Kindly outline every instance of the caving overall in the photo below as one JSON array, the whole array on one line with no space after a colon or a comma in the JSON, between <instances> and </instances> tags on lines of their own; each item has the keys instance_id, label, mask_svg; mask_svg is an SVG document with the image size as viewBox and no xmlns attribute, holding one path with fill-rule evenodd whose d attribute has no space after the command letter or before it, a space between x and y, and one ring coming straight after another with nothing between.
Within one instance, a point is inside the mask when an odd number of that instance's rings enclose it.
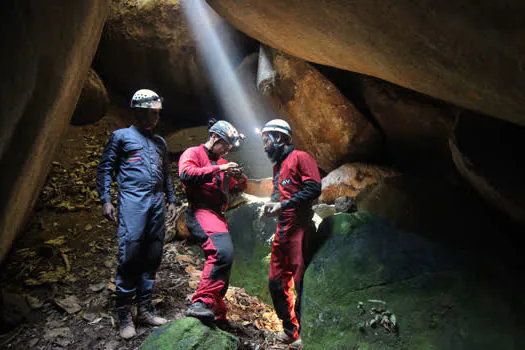
<instances>
[{"instance_id":1,"label":"caving overall","mask_svg":"<svg viewBox=\"0 0 525 350\"><path fill-rule=\"evenodd\" d=\"M227 174L219 171L219 166L229 162L222 158L214 160L214 156L203 144L196 147L192 147L183 152L179 160L179 175L186 190L189 206L186 215L187 226L190 231L201 243L206 259L199 286L192 299L192 304L199 301L204 303L214 312L216 320L226 320L226 306L223 299L228 288L233 256L233 246L226 221L225 212L228 206L230 192L245 190L246 183L239 183Z\"/></svg>"},{"instance_id":2,"label":"caving overall","mask_svg":"<svg viewBox=\"0 0 525 350\"><path fill-rule=\"evenodd\" d=\"M110 190L113 172L116 172L116 180L119 187L119 211L118 236L119 240L118 263L116 277L116 304L117 308L131 304L132 299L135 294L139 305L150 301L151 295L156 273L161 261L165 230L165 194L169 203L176 203L176 198L170 175L166 143L163 138L146 131L141 131L134 126L113 131L102 155L97 174L97 187L102 203L110 202Z\"/></svg>"},{"instance_id":3,"label":"caving overall","mask_svg":"<svg viewBox=\"0 0 525 350\"><path fill-rule=\"evenodd\" d=\"M305 268L303 257L303 238L309 230L315 230L312 220L313 214L311 207L313 202L321 193L321 178L316 162L308 153L294 149L291 144L275 165L273 171L273 177L274 189L272 195L272 202L280 202L283 210L278 219L278 223L272 246L270 263L269 284L269 289L277 315L282 320L285 333L296 339L299 337L300 325L300 307L303 279ZM293 291L294 286L297 294L295 301Z\"/></svg>"}]
</instances>

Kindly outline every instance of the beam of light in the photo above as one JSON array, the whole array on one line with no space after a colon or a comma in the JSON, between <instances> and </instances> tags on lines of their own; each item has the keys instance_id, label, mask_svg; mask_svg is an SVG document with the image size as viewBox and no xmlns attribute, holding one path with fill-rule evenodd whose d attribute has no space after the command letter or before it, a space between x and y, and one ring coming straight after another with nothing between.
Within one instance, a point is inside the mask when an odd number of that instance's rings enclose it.
<instances>
[{"instance_id":1,"label":"beam of light","mask_svg":"<svg viewBox=\"0 0 525 350\"><path fill-rule=\"evenodd\" d=\"M244 128L251 130L262 125L265 119L265 106L260 104L260 100L252 99L246 88L237 75L231 57L237 57L235 48L229 45L227 41L217 33L216 28L225 21L217 15L204 0L182 0L181 5L183 13L196 40L198 52L204 62L214 89L225 114L225 118L233 123L242 132ZM258 176L262 177L271 176L271 165L264 152L259 134L248 138L246 143L241 147L238 155L242 160L252 164L253 171L252 176Z\"/></svg>"},{"instance_id":2,"label":"beam of light","mask_svg":"<svg viewBox=\"0 0 525 350\"><path fill-rule=\"evenodd\" d=\"M255 126L261 124L251 106L250 99L238 78L231 60L234 48L230 47L217 33L215 29L217 24L222 20L209 6L204 0L184 0L181 4L187 21L195 36L199 53L203 59L215 90L220 100L222 106L229 120L236 125L241 124Z\"/></svg>"}]
</instances>

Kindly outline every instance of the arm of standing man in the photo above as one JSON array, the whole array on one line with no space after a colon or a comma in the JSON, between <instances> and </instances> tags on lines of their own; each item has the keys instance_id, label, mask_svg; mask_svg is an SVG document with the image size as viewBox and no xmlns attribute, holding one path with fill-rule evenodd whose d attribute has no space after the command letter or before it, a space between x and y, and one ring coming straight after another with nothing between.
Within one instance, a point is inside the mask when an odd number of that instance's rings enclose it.
<instances>
[{"instance_id":1,"label":"arm of standing man","mask_svg":"<svg viewBox=\"0 0 525 350\"><path fill-rule=\"evenodd\" d=\"M111 202L110 191L113 178L113 174L117 165L118 160L119 142L118 137L114 131L111 135L109 140L105 147L97 168L96 187L101 201L103 205L103 216L110 220L116 221L116 211Z\"/></svg>"},{"instance_id":2,"label":"arm of standing man","mask_svg":"<svg viewBox=\"0 0 525 350\"><path fill-rule=\"evenodd\" d=\"M171 176L170 165L168 154L168 149L167 144L163 138L160 138L162 142L164 147L163 158L163 168L164 190L168 203L167 211L168 221L175 216L177 201L173 184Z\"/></svg>"},{"instance_id":3,"label":"arm of standing man","mask_svg":"<svg viewBox=\"0 0 525 350\"><path fill-rule=\"evenodd\" d=\"M289 199L279 203L267 203L265 210L267 216L278 216L285 210L298 207L301 203L314 200L321 195L321 179L317 164L313 158L307 153L302 153L298 160L297 166L298 170L301 175L302 189L296 193Z\"/></svg>"}]
</instances>

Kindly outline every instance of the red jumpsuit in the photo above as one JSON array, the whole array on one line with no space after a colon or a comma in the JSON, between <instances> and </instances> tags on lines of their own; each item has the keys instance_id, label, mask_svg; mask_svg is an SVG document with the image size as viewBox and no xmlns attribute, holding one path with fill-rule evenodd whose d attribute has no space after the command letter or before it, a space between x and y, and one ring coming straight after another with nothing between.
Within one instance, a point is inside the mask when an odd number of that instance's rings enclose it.
<instances>
[{"instance_id":1,"label":"red jumpsuit","mask_svg":"<svg viewBox=\"0 0 525 350\"><path fill-rule=\"evenodd\" d=\"M315 230L312 220L313 214L311 207L313 202L321 193L321 178L316 162L308 153L294 149L290 145L288 149L274 167L274 190L272 194L272 201L281 203L283 210L278 219L278 223L272 246L270 264L269 287L275 309L279 317L283 322L284 331L293 338L298 338L300 327L300 304L302 292L302 284L305 268L303 257L303 237L308 230ZM294 286L298 297L294 300L293 290Z\"/></svg>"},{"instance_id":2,"label":"red jumpsuit","mask_svg":"<svg viewBox=\"0 0 525 350\"><path fill-rule=\"evenodd\" d=\"M224 158L213 160L213 155L203 144L196 147L192 147L183 152L179 160L179 175L186 190L189 206L186 215L187 226L193 236L201 241L201 246L204 251L206 259L199 286L192 299L192 303L199 301L208 305L214 311L216 319L226 319L226 306L223 300L228 287L233 257L233 246L224 214L228 206L229 198L229 193L244 190L247 182L241 184L227 174L219 171L219 165L229 163Z\"/></svg>"}]
</instances>

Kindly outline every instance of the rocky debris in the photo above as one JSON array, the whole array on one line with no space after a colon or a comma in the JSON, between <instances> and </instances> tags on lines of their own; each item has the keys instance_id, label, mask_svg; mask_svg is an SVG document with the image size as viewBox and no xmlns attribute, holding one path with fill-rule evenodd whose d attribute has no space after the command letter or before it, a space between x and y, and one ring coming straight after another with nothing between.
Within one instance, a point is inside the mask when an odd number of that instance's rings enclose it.
<instances>
[{"instance_id":1,"label":"rocky debris","mask_svg":"<svg viewBox=\"0 0 525 350\"><path fill-rule=\"evenodd\" d=\"M522 44L522 19L520 14L525 11L525 4L520 0L513 0L496 4L488 0L463 0L452 2L432 0L415 5L411 0L390 0L378 5L367 0L351 1L326 1L310 0L292 1L270 0L208 0L209 4L222 16L239 29L265 44L304 60L376 77L462 107L478 111L519 124L525 125L525 71L520 63L524 55L524 48Z\"/></svg>"},{"instance_id":2,"label":"rocky debris","mask_svg":"<svg viewBox=\"0 0 525 350\"><path fill-rule=\"evenodd\" d=\"M90 69L88 76L85 82L74 112L71 121L72 125L80 126L90 124L99 121L107 113L109 102L109 96L103 82L98 75L93 69Z\"/></svg>"},{"instance_id":3,"label":"rocky debris","mask_svg":"<svg viewBox=\"0 0 525 350\"><path fill-rule=\"evenodd\" d=\"M322 179L322 192L318 202L330 204L334 203L337 198L348 196L354 197L362 190L368 186L376 183L384 178L396 176L400 173L396 171L386 167L368 164L358 163L349 163L343 165L332 171Z\"/></svg>"},{"instance_id":4,"label":"rocky debris","mask_svg":"<svg viewBox=\"0 0 525 350\"><path fill-rule=\"evenodd\" d=\"M340 197L336 199L334 203L335 209L335 211L339 213L342 212L347 212L349 213L357 211L357 202L355 197L347 196L343 196L345 197Z\"/></svg>"},{"instance_id":5,"label":"rocky debris","mask_svg":"<svg viewBox=\"0 0 525 350\"><path fill-rule=\"evenodd\" d=\"M73 295L71 295L64 298L59 299L55 299L55 303L61 308L69 314L74 314L82 310L82 308L79 304L79 301L77 297Z\"/></svg>"},{"instance_id":6,"label":"rocky debris","mask_svg":"<svg viewBox=\"0 0 525 350\"><path fill-rule=\"evenodd\" d=\"M383 328L388 332L397 332L399 328L398 327L397 319L396 315L386 308L386 302L379 300L368 300L367 304L369 308L365 307L365 302L359 301L357 305L357 309L361 311L362 317L366 319L366 321L362 321L358 323L358 327L361 332L367 332L368 328L376 329L377 327ZM370 305L376 305L381 303L382 307L371 307Z\"/></svg>"},{"instance_id":7,"label":"rocky debris","mask_svg":"<svg viewBox=\"0 0 525 350\"><path fill-rule=\"evenodd\" d=\"M50 341L53 343L62 347L66 347L74 342L74 337L70 328L68 327L62 327L58 328L52 329L47 329L43 337L45 341Z\"/></svg>"},{"instance_id":8,"label":"rocky debris","mask_svg":"<svg viewBox=\"0 0 525 350\"><path fill-rule=\"evenodd\" d=\"M103 291L106 288L107 284L106 282L101 282L96 284L92 284L89 286L89 290L96 293Z\"/></svg>"},{"instance_id":9,"label":"rocky debris","mask_svg":"<svg viewBox=\"0 0 525 350\"><path fill-rule=\"evenodd\" d=\"M337 212L336 209L335 205L330 205L322 203L320 204L314 205L312 208L315 213L316 214L322 219L323 219L328 216L335 214Z\"/></svg>"},{"instance_id":10,"label":"rocky debris","mask_svg":"<svg viewBox=\"0 0 525 350\"><path fill-rule=\"evenodd\" d=\"M15 236L23 227L36 200L36 195L42 187L61 136L65 131L71 117L97 47L108 9L108 2L104 0L87 0L80 3L62 0L52 3L35 2L27 3L14 2L2 7L0 19L10 34L0 37L0 46L3 52L10 52L0 58L0 66L7 67L2 78L3 86L0 93L0 168L4 169L0 183L0 264L5 258Z\"/></svg>"}]
</instances>

